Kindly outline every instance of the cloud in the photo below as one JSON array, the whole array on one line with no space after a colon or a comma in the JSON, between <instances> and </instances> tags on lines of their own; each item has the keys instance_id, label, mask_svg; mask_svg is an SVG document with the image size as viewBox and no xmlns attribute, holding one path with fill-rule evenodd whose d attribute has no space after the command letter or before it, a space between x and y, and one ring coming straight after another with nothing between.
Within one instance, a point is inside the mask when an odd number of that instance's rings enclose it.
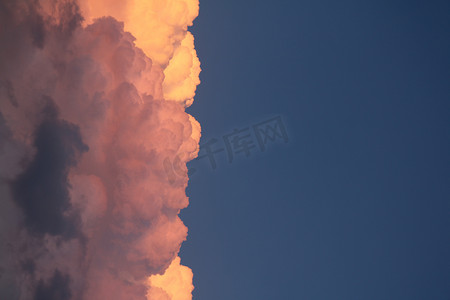
<instances>
[{"instance_id":1,"label":"cloud","mask_svg":"<svg viewBox=\"0 0 450 300\"><path fill-rule=\"evenodd\" d=\"M0 298L29 299L146 299L159 288L174 299L192 299L192 271L179 263L178 252L187 235L187 230L177 214L189 204L185 191L188 182L186 162L197 156L201 125L184 111L194 96L200 70L191 35L186 30L198 12L198 1L126 2L106 10L107 1L83 2L79 5L76 1L18 1L0 0L0 43L5 46L0 51L0 237L4 242L0 247ZM164 160L180 159L178 176L169 182L164 166ZM176 285L162 284L153 277L158 274L180 283ZM150 22L146 15L154 16ZM145 33L137 29L148 28Z\"/></svg>"},{"instance_id":2,"label":"cloud","mask_svg":"<svg viewBox=\"0 0 450 300\"><path fill-rule=\"evenodd\" d=\"M94 19L108 15L124 22L126 31L131 32L136 38L136 44L155 63L162 66L165 78L163 86L164 98L182 103L188 107L192 104L196 87L199 83L200 65L194 46L194 38L186 29L192 25L199 12L199 0L126 0L118 2L111 0L99 0L95 1L81 0L81 6L88 23L92 22Z\"/></svg>"},{"instance_id":3,"label":"cloud","mask_svg":"<svg viewBox=\"0 0 450 300\"><path fill-rule=\"evenodd\" d=\"M174 259L169 267L163 275L154 275L149 278L149 282L151 287L148 294L148 299L162 300L166 299L175 300L188 300L192 298L193 285L192 284L193 273L190 269L184 266L180 265L180 258L178 257Z\"/></svg>"},{"instance_id":4,"label":"cloud","mask_svg":"<svg viewBox=\"0 0 450 300\"><path fill-rule=\"evenodd\" d=\"M57 269L54 274L49 283L45 283L41 280L38 284L35 295L33 300L70 300L72 296L69 285L70 281L70 277L61 273Z\"/></svg>"},{"instance_id":5,"label":"cloud","mask_svg":"<svg viewBox=\"0 0 450 300\"><path fill-rule=\"evenodd\" d=\"M24 213L26 226L29 232L41 235L59 235L69 238L79 234L78 221L79 216L70 212L71 206L69 195L68 173L70 168L75 166L78 159L82 152L88 151L88 147L82 142L79 127L59 119L55 105L50 101L44 111L44 120L36 129L34 140L35 155L22 174L15 179L11 184L14 199Z\"/></svg>"}]
</instances>

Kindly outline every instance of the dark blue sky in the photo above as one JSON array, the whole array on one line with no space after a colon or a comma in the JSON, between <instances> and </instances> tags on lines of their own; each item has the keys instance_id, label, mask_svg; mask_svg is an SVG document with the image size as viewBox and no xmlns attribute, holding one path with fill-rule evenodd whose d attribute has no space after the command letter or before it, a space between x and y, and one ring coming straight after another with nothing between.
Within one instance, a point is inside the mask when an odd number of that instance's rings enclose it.
<instances>
[{"instance_id":1,"label":"dark blue sky","mask_svg":"<svg viewBox=\"0 0 450 300\"><path fill-rule=\"evenodd\" d=\"M240 153L229 163L224 151L217 154L217 168L212 171L207 159L192 162L189 167L196 168L187 191L191 205L182 212L182 219L189 228L189 236L182 248L182 262L194 270L194 300L300 299L304 300L361 299L449 300L450 294L450 1L329 1L203 0L200 4L200 15L192 28L203 71L195 102L189 110L202 124L202 143L217 137L219 146L224 135L276 116L281 116L289 136L289 143L272 142L265 153L254 147L249 158Z\"/></svg>"}]
</instances>

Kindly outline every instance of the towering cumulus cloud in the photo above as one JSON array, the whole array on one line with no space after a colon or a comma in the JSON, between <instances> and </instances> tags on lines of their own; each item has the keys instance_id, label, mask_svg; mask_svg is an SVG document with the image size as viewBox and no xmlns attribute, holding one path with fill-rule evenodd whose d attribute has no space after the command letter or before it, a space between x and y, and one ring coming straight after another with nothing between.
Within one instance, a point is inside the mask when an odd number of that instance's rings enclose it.
<instances>
[{"instance_id":1,"label":"towering cumulus cloud","mask_svg":"<svg viewBox=\"0 0 450 300\"><path fill-rule=\"evenodd\" d=\"M193 37L187 30L198 13L198 0L79 0L0 0L0 295L0 299L47 300L146 300L187 300L192 298L192 271L180 263L179 250L187 235L187 230L177 214L189 204L185 191L188 182L186 162L197 157L201 126L184 109L192 103L199 80L200 64L195 51ZM177 160L178 176L168 179L166 172L167 162Z\"/></svg>"}]
</instances>

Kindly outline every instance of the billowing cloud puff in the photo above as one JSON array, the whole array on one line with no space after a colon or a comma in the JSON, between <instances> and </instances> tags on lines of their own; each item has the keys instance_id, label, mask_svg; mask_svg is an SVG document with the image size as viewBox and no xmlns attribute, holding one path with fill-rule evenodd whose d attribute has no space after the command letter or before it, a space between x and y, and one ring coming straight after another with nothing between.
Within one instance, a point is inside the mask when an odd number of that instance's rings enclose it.
<instances>
[{"instance_id":1,"label":"billowing cloud puff","mask_svg":"<svg viewBox=\"0 0 450 300\"><path fill-rule=\"evenodd\" d=\"M131 32L137 38L136 45L141 48L152 61L162 67L166 78L164 82L164 99L181 102L188 106L192 104L196 87L199 83L200 64L194 47L193 36L187 30L199 13L199 5L198 0L126 0L122 1L106 0L98 0L94 1L82 0L82 7L88 23L96 18L110 15L125 23L125 30Z\"/></svg>"},{"instance_id":2,"label":"billowing cloud puff","mask_svg":"<svg viewBox=\"0 0 450 300\"><path fill-rule=\"evenodd\" d=\"M199 123L183 109L192 102L198 82L199 63L195 53L192 35L186 31L198 12L198 3L186 1L125 1L109 7L110 1L77 2L73 1L25 1L2 0L0 4L0 42L3 46L0 51L0 237L3 242L0 248L0 299L118 299L165 299L192 299L192 271L180 264L178 253L188 231L177 214L188 205L185 189L188 181L186 163L197 156L200 131ZM183 176L168 179L164 161L181 160Z\"/></svg>"},{"instance_id":3,"label":"billowing cloud puff","mask_svg":"<svg viewBox=\"0 0 450 300\"><path fill-rule=\"evenodd\" d=\"M192 284L193 273L190 269L184 266L180 265L180 258L178 257L174 259L169 267L163 275L154 275L150 277L149 284L151 287L148 292L148 299L163 300L167 299L172 300L188 300L192 298L191 292L194 288Z\"/></svg>"}]
</instances>

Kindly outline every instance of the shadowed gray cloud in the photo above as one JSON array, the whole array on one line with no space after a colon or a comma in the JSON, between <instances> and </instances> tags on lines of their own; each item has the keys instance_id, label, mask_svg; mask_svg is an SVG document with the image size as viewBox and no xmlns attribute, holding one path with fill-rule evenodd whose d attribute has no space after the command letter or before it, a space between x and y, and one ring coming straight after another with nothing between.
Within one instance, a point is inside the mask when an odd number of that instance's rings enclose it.
<instances>
[{"instance_id":1,"label":"shadowed gray cloud","mask_svg":"<svg viewBox=\"0 0 450 300\"><path fill-rule=\"evenodd\" d=\"M63 274L58 270L56 270L52 278L49 283L45 283L41 280L38 285L34 298L34 300L66 300L71 299L72 295L70 289L70 276Z\"/></svg>"},{"instance_id":2,"label":"shadowed gray cloud","mask_svg":"<svg viewBox=\"0 0 450 300\"><path fill-rule=\"evenodd\" d=\"M31 233L42 235L46 234L59 235L65 238L71 238L79 234L78 224L79 216L71 209L69 193L68 172L71 167L76 165L77 159L82 152L88 151L88 147L83 142L78 127L68 122L58 119L58 113L52 102L45 109L45 119L37 129L34 142L36 153L33 159L25 170L15 181L12 185L14 199L23 211L27 228Z\"/></svg>"}]
</instances>

